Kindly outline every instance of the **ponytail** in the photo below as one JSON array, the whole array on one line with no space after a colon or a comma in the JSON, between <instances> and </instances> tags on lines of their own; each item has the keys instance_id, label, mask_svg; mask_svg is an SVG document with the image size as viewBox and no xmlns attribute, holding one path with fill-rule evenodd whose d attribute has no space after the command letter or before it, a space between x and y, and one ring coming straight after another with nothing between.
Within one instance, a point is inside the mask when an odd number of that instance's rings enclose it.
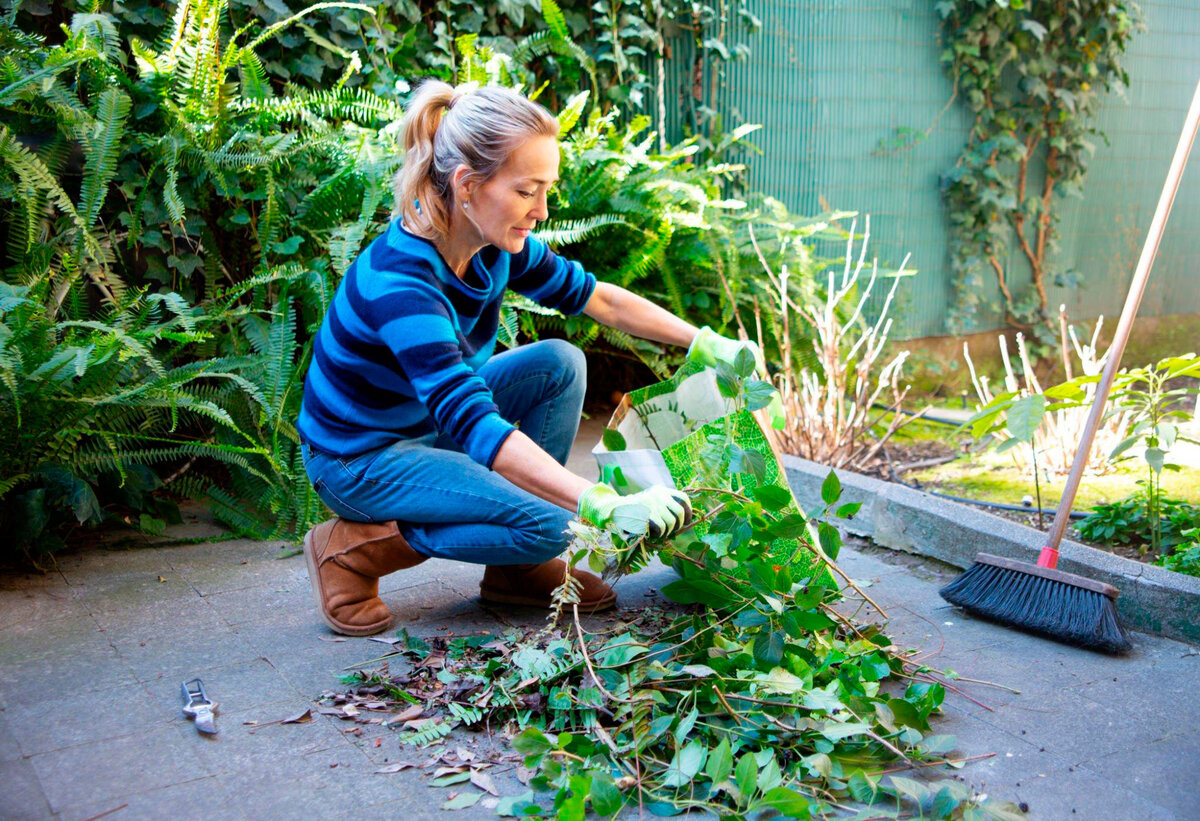
<instances>
[{"instance_id":1,"label":"ponytail","mask_svg":"<svg viewBox=\"0 0 1200 821\"><path fill-rule=\"evenodd\" d=\"M431 239L443 238L449 231L454 198L451 176L460 165L466 165L474 179L484 182L494 176L517 147L533 136L558 137L558 122L544 107L505 87L468 84L455 87L437 80L427 80L420 85L410 103L403 125L404 164L396 176L394 184L396 203L394 211L411 231Z\"/></svg>"}]
</instances>

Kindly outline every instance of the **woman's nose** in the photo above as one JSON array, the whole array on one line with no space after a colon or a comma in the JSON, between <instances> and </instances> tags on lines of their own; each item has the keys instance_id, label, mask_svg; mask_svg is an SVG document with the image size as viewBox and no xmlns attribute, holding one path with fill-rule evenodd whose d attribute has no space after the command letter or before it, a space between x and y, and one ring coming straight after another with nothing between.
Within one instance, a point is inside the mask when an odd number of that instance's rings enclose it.
<instances>
[{"instance_id":1,"label":"woman's nose","mask_svg":"<svg viewBox=\"0 0 1200 821\"><path fill-rule=\"evenodd\" d=\"M531 212L530 216L539 221L543 221L549 218L548 208L546 195L542 194L537 198L534 209Z\"/></svg>"}]
</instances>

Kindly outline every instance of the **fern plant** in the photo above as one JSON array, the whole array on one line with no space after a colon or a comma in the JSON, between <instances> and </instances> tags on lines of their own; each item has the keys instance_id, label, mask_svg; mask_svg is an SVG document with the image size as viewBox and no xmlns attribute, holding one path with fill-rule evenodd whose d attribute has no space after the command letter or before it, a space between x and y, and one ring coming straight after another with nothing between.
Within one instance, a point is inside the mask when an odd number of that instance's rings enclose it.
<instances>
[{"instance_id":1,"label":"fern plant","mask_svg":"<svg viewBox=\"0 0 1200 821\"><path fill-rule=\"evenodd\" d=\"M192 458L220 461L241 470L253 470L251 459L262 451L214 396L218 386L231 386L244 396L257 397L260 391L236 372L239 363L222 357L173 365L181 348L210 337L201 316L174 295L131 293L94 319L53 318L45 307L47 292L54 288L53 280L44 278L28 287L0 283L0 423L10 434L0 441L0 523L12 537L7 542L35 564L62 546L62 524L90 525L106 519L100 485L155 487L144 468L164 464L175 470ZM225 442L195 433L209 428L223 431Z\"/></svg>"}]
</instances>

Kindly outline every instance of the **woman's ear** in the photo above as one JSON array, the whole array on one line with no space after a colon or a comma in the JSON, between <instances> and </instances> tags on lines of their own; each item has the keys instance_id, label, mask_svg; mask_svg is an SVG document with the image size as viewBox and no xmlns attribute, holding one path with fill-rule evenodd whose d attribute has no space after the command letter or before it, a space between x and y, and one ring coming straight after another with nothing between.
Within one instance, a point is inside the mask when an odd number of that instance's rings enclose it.
<instances>
[{"instance_id":1,"label":"woman's ear","mask_svg":"<svg viewBox=\"0 0 1200 821\"><path fill-rule=\"evenodd\" d=\"M471 175L471 169L464 164L460 164L452 173L451 178L451 185L456 199L460 204L469 200L474 192L476 184Z\"/></svg>"}]
</instances>

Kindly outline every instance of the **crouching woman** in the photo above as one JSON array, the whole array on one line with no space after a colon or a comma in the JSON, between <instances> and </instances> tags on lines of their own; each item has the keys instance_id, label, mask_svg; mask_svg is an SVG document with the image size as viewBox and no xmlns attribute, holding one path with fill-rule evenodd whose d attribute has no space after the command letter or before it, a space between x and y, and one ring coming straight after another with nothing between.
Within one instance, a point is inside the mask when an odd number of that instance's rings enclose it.
<instances>
[{"instance_id":1,"label":"crouching woman","mask_svg":"<svg viewBox=\"0 0 1200 821\"><path fill-rule=\"evenodd\" d=\"M314 527L304 538L304 552L319 612L332 630L349 635L370 635L388 627L391 613L378 596L378 578L436 557L485 564L480 597L489 603L547 606L566 569L558 556L569 542L567 524L576 515L600 527L612 526L616 509L640 517L652 534L673 535L687 523L691 512L686 496L674 488L652 487L628 497L572 473L564 467L580 421L586 379L583 353L562 340L544 340L495 354L500 305L507 288L565 314L585 314L601 323L645 339L687 347L699 361L732 360L743 344L696 327L618 286L600 282L580 265L557 256L532 234L547 216L547 193L559 177L558 121L542 107L509 88L460 86L431 81L418 88L404 122L405 163L396 181L397 216L348 268L320 328L306 380L299 426L308 478L337 518ZM594 574L572 569L582 584L581 609L592 612L613 606L616 594Z\"/></svg>"}]
</instances>

